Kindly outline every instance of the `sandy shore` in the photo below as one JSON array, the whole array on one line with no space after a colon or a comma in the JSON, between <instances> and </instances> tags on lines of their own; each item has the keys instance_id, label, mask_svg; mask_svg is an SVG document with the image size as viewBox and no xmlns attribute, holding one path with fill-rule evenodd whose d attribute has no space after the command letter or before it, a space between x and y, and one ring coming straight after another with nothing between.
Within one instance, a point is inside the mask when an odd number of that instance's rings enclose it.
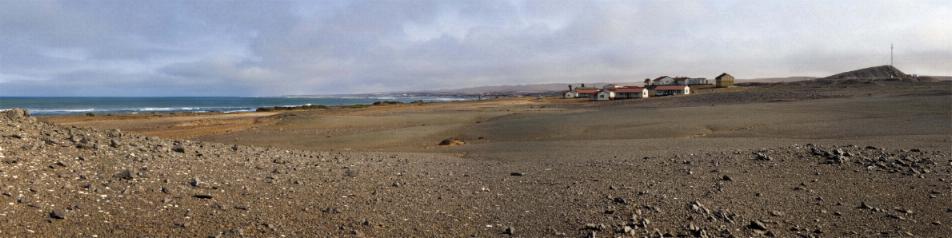
<instances>
[{"instance_id":1,"label":"sandy shore","mask_svg":"<svg viewBox=\"0 0 952 238\"><path fill-rule=\"evenodd\" d=\"M124 237L154 234L161 236L519 236L523 237L614 236L917 236L934 237L952 234L952 102L951 83L876 82L843 84L793 83L703 92L697 95L601 103L551 98L518 98L473 102L389 105L355 109L333 109L261 113L107 117L41 117L56 126L8 116L1 125L4 163L0 164L3 203L0 216L20 218L0 221L0 236L52 235ZM458 137L465 145L439 147L440 140Z\"/></svg>"}]
</instances>

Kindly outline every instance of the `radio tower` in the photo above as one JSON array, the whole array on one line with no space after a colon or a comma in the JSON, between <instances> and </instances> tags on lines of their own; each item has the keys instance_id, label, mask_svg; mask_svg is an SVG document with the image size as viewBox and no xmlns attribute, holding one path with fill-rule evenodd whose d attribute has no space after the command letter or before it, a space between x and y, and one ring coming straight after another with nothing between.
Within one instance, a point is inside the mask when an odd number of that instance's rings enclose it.
<instances>
[{"instance_id":1,"label":"radio tower","mask_svg":"<svg viewBox=\"0 0 952 238\"><path fill-rule=\"evenodd\" d=\"M890 66L894 66L893 63L894 63L893 60L893 50L894 48L892 43L891 42L890 49Z\"/></svg>"}]
</instances>

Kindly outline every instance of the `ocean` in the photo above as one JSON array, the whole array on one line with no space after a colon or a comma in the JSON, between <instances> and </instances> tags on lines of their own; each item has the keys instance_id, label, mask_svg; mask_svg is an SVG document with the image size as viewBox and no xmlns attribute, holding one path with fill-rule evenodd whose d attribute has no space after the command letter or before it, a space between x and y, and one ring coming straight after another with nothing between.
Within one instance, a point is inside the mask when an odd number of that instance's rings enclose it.
<instances>
[{"instance_id":1,"label":"ocean","mask_svg":"<svg viewBox=\"0 0 952 238\"><path fill-rule=\"evenodd\" d=\"M92 113L97 114L132 114L158 112L223 112L227 113L255 111L257 108L279 106L323 105L330 106L366 104L370 104L377 101L398 101L403 102L422 101L431 102L468 100L464 98L437 97L0 97L0 110L15 108L24 108L34 115L56 115Z\"/></svg>"}]
</instances>

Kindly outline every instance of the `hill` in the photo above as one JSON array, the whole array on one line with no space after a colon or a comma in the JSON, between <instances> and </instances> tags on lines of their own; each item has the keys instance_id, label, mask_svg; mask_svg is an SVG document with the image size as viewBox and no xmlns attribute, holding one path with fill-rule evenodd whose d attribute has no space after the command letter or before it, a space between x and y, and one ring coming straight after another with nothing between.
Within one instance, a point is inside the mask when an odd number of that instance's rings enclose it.
<instances>
[{"instance_id":1,"label":"hill","mask_svg":"<svg viewBox=\"0 0 952 238\"><path fill-rule=\"evenodd\" d=\"M860 69L837 74L823 78L823 79L842 80L908 80L913 78L892 65L884 65L882 66L878 66Z\"/></svg>"},{"instance_id":2,"label":"hill","mask_svg":"<svg viewBox=\"0 0 952 238\"><path fill-rule=\"evenodd\" d=\"M816 79L816 77L802 76L792 76L790 77L782 77L764 78L742 79L736 80L740 83L741 82L771 83L790 82L804 81Z\"/></svg>"}]
</instances>

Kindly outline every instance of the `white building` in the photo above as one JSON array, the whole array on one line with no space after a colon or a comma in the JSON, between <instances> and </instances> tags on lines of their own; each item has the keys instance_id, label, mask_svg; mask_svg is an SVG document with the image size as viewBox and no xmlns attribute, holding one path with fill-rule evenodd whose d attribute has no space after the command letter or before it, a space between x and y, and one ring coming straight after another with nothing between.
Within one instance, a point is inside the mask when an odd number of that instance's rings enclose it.
<instances>
[{"instance_id":1,"label":"white building","mask_svg":"<svg viewBox=\"0 0 952 238\"><path fill-rule=\"evenodd\" d=\"M600 101L604 101L611 100L615 98L616 94L614 91L604 90L602 90L598 92L596 96L596 100Z\"/></svg>"},{"instance_id":2,"label":"white building","mask_svg":"<svg viewBox=\"0 0 952 238\"><path fill-rule=\"evenodd\" d=\"M661 96L682 95L687 95L691 93L690 87L686 85L663 85L661 86L656 86L653 91L654 91L654 96Z\"/></svg>"},{"instance_id":3,"label":"white building","mask_svg":"<svg viewBox=\"0 0 952 238\"><path fill-rule=\"evenodd\" d=\"M667 76L662 76L652 80L652 85L671 85L675 84L675 79L671 77Z\"/></svg>"},{"instance_id":4,"label":"white building","mask_svg":"<svg viewBox=\"0 0 952 238\"><path fill-rule=\"evenodd\" d=\"M628 99L641 98L645 98L649 97L649 91L646 87L628 86L617 88L612 91L616 94L615 95L614 99Z\"/></svg>"}]
</instances>

